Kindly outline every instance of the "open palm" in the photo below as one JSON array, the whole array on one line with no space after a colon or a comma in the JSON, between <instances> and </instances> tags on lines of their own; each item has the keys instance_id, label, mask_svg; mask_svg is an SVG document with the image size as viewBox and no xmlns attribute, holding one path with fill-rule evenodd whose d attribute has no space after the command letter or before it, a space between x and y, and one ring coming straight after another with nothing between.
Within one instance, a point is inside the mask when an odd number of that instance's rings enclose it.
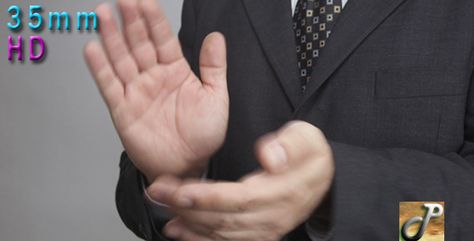
<instances>
[{"instance_id":1,"label":"open palm","mask_svg":"<svg viewBox=\"0 0 474 241\"><path fill-rule=\"evenodd\" d=\"M226 79L226 56L225 41L222 35L217 33L210 34L204 41L200 58L200 69L202 81L194 74L183 55L179 41L173 32L160 6L153 0L121 0L119 4L123 20L123 35L120 31L109 6L104 4L95 9L100 21L100 32L103 45L95 42L89 43L85 49L85 57L109 110L116 129L128 154L135 164L147 177L150 181L162 174L185 175L196 175L205 168L208 158L222 145L227 127L229 102Z\"/></svg>"}]
</instances>

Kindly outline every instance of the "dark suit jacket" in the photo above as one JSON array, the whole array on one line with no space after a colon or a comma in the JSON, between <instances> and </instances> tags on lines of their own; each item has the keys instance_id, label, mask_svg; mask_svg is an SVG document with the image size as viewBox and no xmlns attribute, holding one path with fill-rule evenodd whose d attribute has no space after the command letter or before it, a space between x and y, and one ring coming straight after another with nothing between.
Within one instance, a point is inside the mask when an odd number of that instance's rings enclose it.
<instances>
[{"instance_id":1,"label":"dark suit jacket","mask_svg":"<svg viewBox=\"0 0 474 241\"><path fill-rule=\"evenodd\" d=\"M474 90L473 83L474 49L474 0L350 0L338 20L329 40L314 68L312 79L305 94L300 91L290 4L290 0L185 0L180 38L186 55L194 70L198 72L198 60L200 47L205 36L212 31L220 31L226 36L228 48L228 82L230 97L230 117L226 142L211 160L209 178L224 180L235 180L259 168L253 152L254 142L259 136L277 129L290 120L299 119L309 122L323 130L330 142L335 156L336 174L329 202L316 213L311 220L314 227L330 217L331 240L394 240L399 232L399 201L446 201L446 240L474 240L472 229L474 225ZM164 240L159 230L166 221L151 213L143 199L139 173L124 153L121 162L121 172L117 192L117 206L124 223L139 236L147 239ZM293 241L308 240L302 231L287 239Z\"/></svg>"}]
</instances>

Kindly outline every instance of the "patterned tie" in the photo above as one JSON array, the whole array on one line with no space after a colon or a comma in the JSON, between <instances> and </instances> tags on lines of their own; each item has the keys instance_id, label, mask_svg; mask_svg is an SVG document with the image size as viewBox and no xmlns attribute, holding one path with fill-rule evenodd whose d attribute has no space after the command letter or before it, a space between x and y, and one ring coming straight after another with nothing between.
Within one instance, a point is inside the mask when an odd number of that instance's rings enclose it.
<instances>
[{"instance_id":1,"label":"patterned tie","mask_svg":"<svg viewBox=\"0 0 474 241\"><path fill-rule=\"evenodd\" d=\"M296 36L296 48L301 80L301 87L303 92L305 91L307 85L311 79L312 69L314 64L320 56L321 50L325 47L326 42L329 37L336 18L342 12L342 0L299 0L296 7L293 19L293 26Z\"/></svg>"}]
</instances>

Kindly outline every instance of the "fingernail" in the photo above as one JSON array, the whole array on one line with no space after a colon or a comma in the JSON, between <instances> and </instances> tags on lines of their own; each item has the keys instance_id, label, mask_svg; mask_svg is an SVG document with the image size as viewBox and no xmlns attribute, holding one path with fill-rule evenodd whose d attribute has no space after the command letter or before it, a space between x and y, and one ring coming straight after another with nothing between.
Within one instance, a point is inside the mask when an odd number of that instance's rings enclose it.
<instances>
[{"instance_id":1,"label":"fingernail","mask_svg":"<svg viewBox=\"0 0 474 241\"><path fill-rule=\"evenodd\" d=\"M277 170L282 170L287 168L288 164L287 155L285 150L277 140L273 140L268 144L266 148L267 150L268 159L270 163L272 169Z\"/></svg>"},{"instance_id":2,"label":"fingernail","mask_svg":"<svg viewBox=\"0 0 474 241\"><path fill-rule=\"evenodd\" d=\"M180 236L181 230L179 226L177 225L172 224L168 224L165 228L164 232L167 237L172 238L176 238Z\"/></svg>"}]
</instances>

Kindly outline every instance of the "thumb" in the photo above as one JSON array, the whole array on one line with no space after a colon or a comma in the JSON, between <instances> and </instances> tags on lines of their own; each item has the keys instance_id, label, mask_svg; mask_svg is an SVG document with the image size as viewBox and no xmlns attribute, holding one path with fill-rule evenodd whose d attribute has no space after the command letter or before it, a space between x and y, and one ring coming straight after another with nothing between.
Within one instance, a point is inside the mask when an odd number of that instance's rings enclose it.
<instances>
[{"instance_id":1,"label":"thumb","mask_svg":"<svg viewBox=\"0 0 474 241\"><path fill-rule=\"evenodd\" d=\"M292 121L287 124L274 133L262 137L257 144L257 156L263 168L270 173L280 173L287 169L288 167L302 164L305 160L314 159L317 157L331 155L331 150L323 133L316 127L308 123L300 121Z\"/></svg>"},{"instance_id":2,"label":"thumb","mask_svg":"<svg viewBox=\"0 0 474 241\"><path fill-rule=\"evenodd\" d=\"M260 138L258 142L256 148L257 157L261 165L266 172L273 174L280 173L287 169L289 165L288 160L288 156L284 148L279 141L277 135L272 133L273 134L268 134Z\"/></svg>"},{"instance_id":3,"label":"thumb","mask_svg":"<svg viewBox=\"0 0 474 241\"><path fill-rule=\"evenodd\" d=\"M226 48L225 39L223 35L217 32L213 32L207 36L204 40L201 50L200 57L200 71L202 80L204 85L208 86L214 90L219 91L227 91L227 65Z\"/></svg>"}]
</instances>

